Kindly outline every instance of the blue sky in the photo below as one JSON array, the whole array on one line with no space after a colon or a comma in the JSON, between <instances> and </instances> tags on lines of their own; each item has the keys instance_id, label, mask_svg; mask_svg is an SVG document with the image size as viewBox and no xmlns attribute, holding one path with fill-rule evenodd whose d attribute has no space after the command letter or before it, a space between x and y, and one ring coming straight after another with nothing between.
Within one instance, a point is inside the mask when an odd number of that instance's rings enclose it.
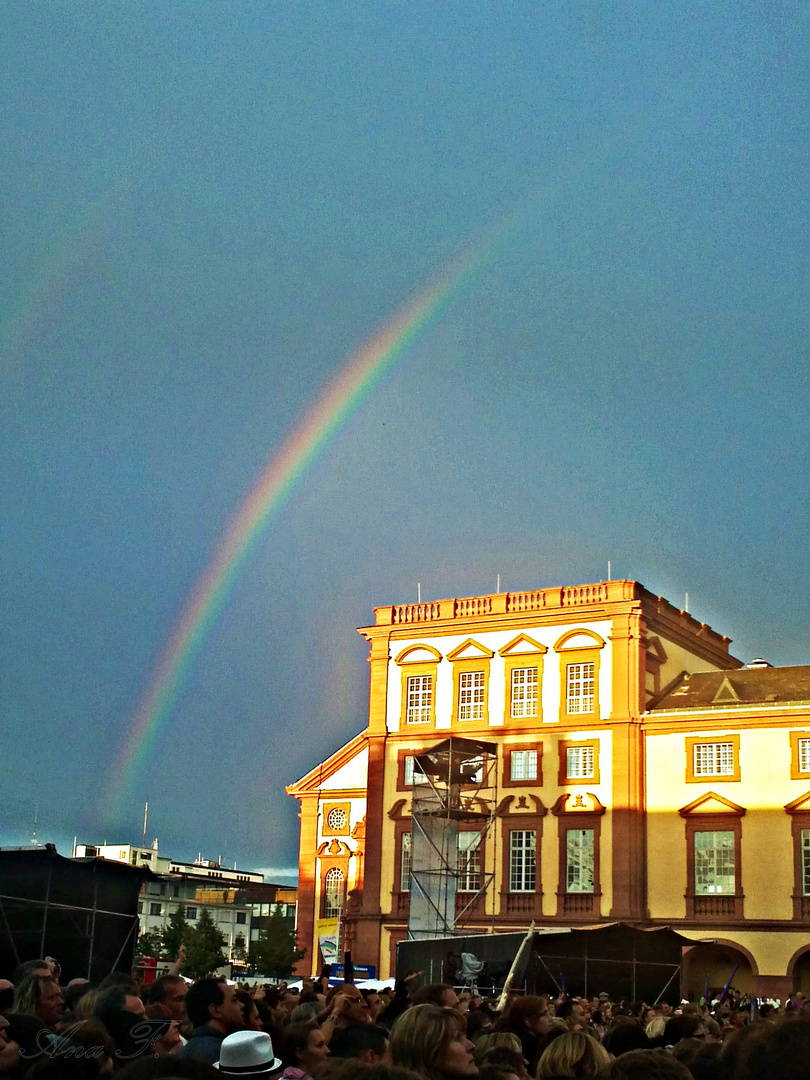
<instances>
[{"instance_id":1,"label":"blue sky","mask_svg":"<svg viewBox=\"0 0 810 1080\"><path fill-rule=\"evenodd\" d=\"M807 663L807 429L808 9L801 3L403 3L6 2L0 9L3 39L15 43L0 73L2 478L3 674L0 696L4 802L0 843L27 843L37 800L40 837L58 842L139 839L144 799L162 849L183 858L202 852L242 866L291 867L296 863L297 808L282 789L365 725L367 653L354 628L371 621L373 606L415 597L439 597L517 588L601 580L608 573L638 580L732 637L735 655L786 664ZM104 818L97 795L163 644L232 515L267 461L345 360L450 258L506 216L514 223L506 237L324 450L245 566L118 821Z\"/></svg>"}]
</instances>

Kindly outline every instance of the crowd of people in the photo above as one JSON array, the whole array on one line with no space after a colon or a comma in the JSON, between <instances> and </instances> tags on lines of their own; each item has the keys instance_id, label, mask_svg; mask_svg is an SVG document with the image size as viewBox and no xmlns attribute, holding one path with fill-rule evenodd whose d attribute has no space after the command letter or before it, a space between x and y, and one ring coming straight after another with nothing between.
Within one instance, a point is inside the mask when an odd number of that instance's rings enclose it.
<instances>
[{"instance_id":1,"label":"crowd of people","mask_svg":"<svg viewBox=\"0 0 810 1080\"><path fill-rule=\"evenodd\" d=\"M782 1005L762 1004L757 1010L730 991L718 1002L673 1006L612 1000L606 992L593 999L510 993L504 1002L445 984L419 985L421 973L412 973L392 990L362 990L350 982L329 986L329 978L305 979L299 989L282 984L247 987L213 976L190 983L175 968L146 985L123 973L114 973L95 986L79 978L61 986L58 967L50 958L22 963L9 979L0 979L0 1078L16 1080L90 1080L113 1075L123 1080L232 1076L268 1080L594 1080L810 1080L810 1010L799 993Z\"/></svg>"}]
</instances>

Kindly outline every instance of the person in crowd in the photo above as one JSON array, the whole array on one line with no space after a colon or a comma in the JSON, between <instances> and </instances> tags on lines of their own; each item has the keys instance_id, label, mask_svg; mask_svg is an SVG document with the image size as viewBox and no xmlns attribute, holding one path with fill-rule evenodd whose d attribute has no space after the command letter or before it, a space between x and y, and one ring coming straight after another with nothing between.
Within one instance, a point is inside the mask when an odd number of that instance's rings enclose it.
<instances>
[{"instance_id":1,"label":"person in crowd","mask_svg":"<svg viewBox=\"0 0 810 1080\"><path fill-rule=\"evenodd\" d=\"M4 1016L0 1014L0 1077L8 1076L18 1070L20 1063L20 1048L17 1042L8 1037L9 1022Z\"/></svg>"},{"instance_id":2,"label":"person in crowd","mask_svg":"<svg viewBox=\"0 0 810 1080\"><path fill-rule=\"evenodd\" d=\"M273 1074L277 1073L282 1064L280 1059L275 1056L271 1037L264 1032L238 1031L227 1036L221 1043L220 1054L216 1067L222 1074L239 1076L246 1080L267 1080Z\"/></svg>"},{"instance_id":3,"label":"person in crowd","mask_svg":"<svg viewBox=\"0 0 810 1080\"><path fill-rule=\"evenodd\" d=\"M281 1059L285 1069L282 1075L286 1080L311 1080L311 1074L329 1057L331 1050L323 1033L315 1021L312 1020L306 1023L289 1025L283 1032L281 1047Z\"/></svg>"},{"instance_id":4,"label":"person in crowd","mask_svg":"<svg viewBox=\"0 0 810 1080\"><path fill-rule=\"evenodd\" d=\"M396 1020L390 1031L390 1044L393 1064L412 1070L427 1080L457 1080L478 1075L478 1068L475 1062L472 1042L467 1038L463 1017L457 1011L432 1004L414 1005Z\"/></svg>"},{"instance_id":5,"label":"person in crowd","mask_svg":"<svg viewBox=\"0 0 810 1080\"><path fill-rule=\"evenodd\" d=\"M335 1030L357 1023L370 1023L369 1007L366 1000L355 985L344 983L332 987L326 999L326 1006L320 1017L321 1025L327 1040L331 1042L332 1035Z\"/></svg>"},{"instance_id":6,"label":"person in crowd","mask_svg":"<svg viewBox=\"0 0 810 1080\"><path fill-rule=\"evenodd\" d=\"M487 1051L479 1062L479 1069L488 1066L506 1070L521 1080L532 1080L531 1075L527 1070L526 1063L521 1050L515 1050L508 1046L496 1046Z\"/></svg>"},{"instance_id":7,"label":"person in crowd","mask_svg":"<svg viewBox=\"0 0 810 1080\"><path fill-rule=\"evenodd\" d=\"M221 1074L212 1064L193 1058L181 1058L175 1055L169 1057L154 1057L140 1060L129 1065L116 1075L116 1080L167 1080L221 1080Z\"/></svg>"},{"instance_id":8,"label":"person in crowd","mask_svg":"<svg viewBox=\"0 0 810 1080\"><path fill-rule=\"evenodd\" d=\"M640 1023L633 1019L626 1023L618 1024L608 1031L602 1041L604 1046L612 1056L617 1057L629 1051L645 1049L650 1049L650 1040Z\"/></svg>"},{"instance_id":9,"label":"person in crowd","mask_svg":"<svg viewBox=\"0 0 810 1080\"><path fill-rule=\"evenodd\" d=\"M148 988L146 996L147 1005L161 1005L166 1010L165 1014L177 1022L181 1029L188 1023L188 1016L185 1003L188 992L188 985L181 975L163 975L154 980Z\"/></svg>"},{"instance_id":10,"label":"person in crowd","mask_svg":"<svg viewBox=\"0 0 810 1080\"><path fill-rule=\"evenodd\" d=\"M0 979L0 1016L4 1015L12 1010L14 998L14 985L10 980Z\"/></svg>"},{"instance_id":11,"label":"person in crowd","mask_svg":"<svg viewBox=\"0 0 810 1080\"><path fill-rule=\"evenodd\" d=\"M33 973L26 976L16 987L12 1012L37 1017L45 1027L53 1031L61 1021L63 1014L63 997L58 983L52 976Z\"/></svg>"},{"instance_id":12,"label":"person in crowd","mask_svg":"<svg viewBox=\"0 0 810 1080\"><path fill-rule=\"evenodd\" d=\"M290 1017L291 1023L296 1024L306 1023L311 1020L316 1019L320 1014L322 1010L322 1005L317 999L312 1001L302 1001L293 1011Z\"/></svg>"},{"instance_id":13,"label":"person in crowd","mask_svg":"<svg viewBox=\"0 0 810 1080\"><path fill-rule=\"evenodd\" d=\"M661 1049L633 1050L621 1055L608 1064L601 1075L600 1080L693 1080L689 1070L669 1053Z\"/></svg>"},{"instance_id":14,"label":"person in crowd","mask_svg":"<svg viewBox=\"0 0 810 1080\"><path fill-rule=\"evenodd\" d=\"M258 1010L256 1000L249 991L237 989L235 992L238 1000L241 1006L244 1020L244 1028L247 1030L260 1031L264 1030Z\"/></svg>"},{"instance_id":15,"label":"person in crowd","mask_svg":"<svg viewBox=\"0 0 810 1080\"><path fill-rule=\"evenodd\" d=\"M520 1041L525 1059L529 1062L529 1071L534 1074L539 1056L541 1039L547 1034L551 1025L552 1018L546 998L529 995L521 998L516 998L512 1001L506 1019L507 1029L516 1035Z\"/></svg>"},{"instance_id":16,"label":"person in crowd","mask_svg":"<svg viewBox=\"0 0 810 1080\"><path fill-rule=\"evenodd\" d=\"M576 1078L576 1080L589 1080L594 1077L611 1062L610 1056L598 1041L591 1035L583 1031L568 1031L554 1040L541 1055L537 1067L536 1074L537 1080L546 1080L546 1078Z\"/></svg>"},{"instance_id":17,"label":"person in crowd","mask_svg":"<svg viewBox=\"0 0 810 1080\"><path fill-rule=\"evenodd\" d=\"M430 1003L447 1008L457 1008L459 1004L459 998L452 986L446 983L426 985L414 993L411 1000L413 1005Z\"/></svg>"},{"instance_id":18,"label":"person in crowd","mask_svg":"<svg viewBox=\"0 0 810 1080\"><path fill-rule=\"evenodd\" d=\"M191 986L186 998L186 1008L192 1028L192 1035L178 1053L179 1057L195 1057L213 1064L219 1060L221 1043L228 1036L244 1029L242 1009L233 987L227 984L224 979L204 978Z\"/></svg>"},{"instance_id":19,"label":"person in crowd","mask_svg":"<svg viewBox=\"0 0 810 1080\"><path fill-rule=\"evenodd\" d=\"M582 1004L579 1000L571 998L561 1002L556 1006L555 1013L556 1018L564 1020L571 1031L584 1030L588 1027L588 1018Z\"/></svg>"},{"instance_id":20,"label":"person in crowd","mask_svg":"<svg viewBox=\"0 0 810 1080\"><path fill-rule=\"evenodd\" d=\"M370 1024L353 1024L335 1031L329 1046L332 1055L336 1058L357 1060L365 1064L391 1064L391 1058L388 1034L384 1028Z\"/></svg>"},{"instance_id":21,"label":"person in crowd","mask_svg":"<svg viewBox=\"0 0 810 1080\"><path fill-rule=\"evenodd\" d=\"M518 1052L523 1057L522 1045L517 1035L508 1031L488 1031L479 1033L478 1037L473 1038L475 1060L480 1066L486 1056L491 1050L502 1047L506 1047L513 1051ZM467 1033L470 1034L468 1024Z\"/></svg>"},{"instance_id":22,"label":"person in crowd","mask_svg":"<svg viewBox=\"0 0 810 1080\"><path fill-rule=\"evenodd\" d=\"M15 987L19 986L22 981L29 975L35 974L47 977L53 977L55 970L55 961L50 957L43 959L34 959L22 962L15 968L12 977L12 981Z\"/></svg>"},{"instance_id":23,"label":"person in crowd","mask_svg":"<svg viewBox=\"0 0 810 1080\"><path fill-rule=\"evenodd\" d=\"M377 1020L384 1006L383 1000L377 992L372 990L362 991L368 1005L370 1021L373 1025Z\"/></svg>"},{"instance_id":24,"label":"person in crowd","mask_svg":"<svg viewBox=\"0 0 810 1080\"><path fill-rule=\"evenodd\" d=\"M705 1038L706 1032L701 1016L693 1012L684 1012L674 1015L667 1020L663 1034L664 1046L676 1046L681 1039L696 1038L701 1039Z\"/></svg>"}]
</instances>

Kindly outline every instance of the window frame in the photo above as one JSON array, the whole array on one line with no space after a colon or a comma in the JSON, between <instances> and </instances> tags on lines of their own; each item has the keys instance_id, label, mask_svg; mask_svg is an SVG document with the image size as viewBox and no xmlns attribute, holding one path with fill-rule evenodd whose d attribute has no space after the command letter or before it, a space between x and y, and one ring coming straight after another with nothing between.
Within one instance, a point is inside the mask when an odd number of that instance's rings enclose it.
<instances>
[{"instance_id":1,"label":"window frame","mask_svg":"<svg viewBox=\"0 0 810 1080\"><path fill-rule=\"evenodd\" d=\"M803 740L810 742L810 731L792 731L789 733L790 741L791 761L790 780L810 780L810 769L806 770L801 770L800 765L801 761L800 744Z\"/></svg>"},{"instance_id":2,"label":"window frame","mask_svg":"<svg viewBox=\"0 0 810 1080\"><path fill-rule=\"evenodd\" d=\"M792 896L793 912L793 921L801 923L810 923L810 892L804 893L803 868L802 831L810 831L810 791L785 806L786 813L790 816L793 851L794 881Z\"/></svg>"},{"instance_id":3,"label":"window frame","mask_svg":"<svg viewBox=\"0 0 810 1080\"><path fill-rule=\"evenodd\" d=\"M542 773L542 765L543 747L541 742L508 744L503 747L503 764L501 781L502 787L541 787L543 782ZM512 779L511 773L512 769L512 755L520 752L535 751L537 755L536 768L536 777L532 779Z\"/></svg>"},{"instance_id":4,"label":"window frame","mask_svg":"<svg viewBox=\"0 0 810 1080\"><path fill-rule=\"evenodd\" d=\"M504 712L503 719L504 725L532 726L543 722L543 705L542 701L544 657L548 650L544 645L522 634L497 651L504 661ZM512 671L523 668L537 668L537 715L516 717L512 715Z\"/></svg>"},{"instance_id":5,"label":"window frame","mask_svg":"<svg viewBox=\"0 0 810 1080\"><path fill-rule=\"evenodd\" d=\"M407 783L406 774L406 758L414 758L424 751L425 747L420 748L412 748L397 751L397 791L413 791L415 786L420 786L412 783Z\"/></svg>"},{"instance_id":6,"label":"window frame","mask_svg":"<svg viewBox=\"0 0 810 1080\"><path fill-rule=\"evenodd\" d=\"M326 919L333 919L340 918L341 913L345 913L347 875L343 867L332 865L325 870L322 876L321 903L321 918ZM339 874L341 883L340 896L341 902L336 910L326 904L329 891L328 882L333 874Z\"/></svg>"},{"instance_id":7,"label":"window frame","mask_svg":"<svg viewBox=\"0 0 810 1080\"><path fill-rule=\"evenodd\" d=\"M588 726L599 723L601 719L600 706L600 662L601 652L605 645L605 641L592 631L585 627L579 627L568 632L556 642L554 647L559 657L560 671L560 689L559 720L569 725ZM589 712L568 713L568 666L585 663L594 664L593 679L594 684L593 699L593 710ZM579 644L568 648L568 640L588 638L589 644Z\"/></svg>"},{"instance_id":8,"label":"window frame","mask_svg":"<svg viewBox=\"0 0 810 1080\"><path fill-rule=\"evenodd\" d=\"M563 793L551 809L557 820L558 844L557 917L566 919L588 921L601 917L602 886L601 881L601 827L605 808L594 795ZM589 892L567 892L567 865L568 831L591 830L593 834L593 890Z\"/></svg>"},{"instance_id":9,"label":"window frame","mask_svg":"<svg viewBox=\"0 0 810 1080\"><path fill-rule=\"evenodd\" d=\"M339 801L324 802L322 806L321 833L323 837L349 836L351 832L351 802L343 800ZM328 820L331 813L336 810L341 811L345 814L345 825L338 827L333 827L328 824Z\"/></svg>"},{"instance_id":10,"label":"window frame","mask_svg":"<svg viewBox=\"0 0 810 1080\"><path fill-rule=\"evenodd\" d=\"M436 702L438 666L442 656L434 647L423 642L408 644L396 657L394 663L400 668L401 688L399 730L426 730L435 726L436 718ZM408 723L408 678L426 677L431 680L431 700L428 720ZM408 658L417 653L419 658L413 660ZM430 654L426 658L425 653Z\"/></svg>"},{"instance_id":11,"label":"window frame","mask_svg":"<svg viewBox=\"0 0 810 1080\"><path fill-rule=\"evenodd\" d=\"M489 727L490 721L490 678L491 660L494 655L493 651L486 648L471 638L466 640L448 654L447 659L452 663L453 692L452 701L451 726L456 729L470 730ZM461 675L483 673L483 713L481 717L462 720L459 717ZM473 648L478 651L474 655L463 655Z\"/></svg>"},{"instance_id":12,"label":"window frame","mask_svg":"<svg viewBox=\"0 0 810 1080\"><path fill-rule=\"evenodd\" d=\"M686 783L709 784L735 782L739 782L741 778L740 771L740 734L728 734L720 736L687 736L685 740L686 762ZM694 770L695 747L701 745L719 745L722 744L731 744L732 748L733 762L732 772L727 774L696 774Z\"/></svg>"},{"instance_id":13,"label":"window frame","mask_svg":"<svg viewBox=\"0 0 810 1080\"><path fill-rule=\"evenodd\" d=\"M517 827L519 823L515 822L513 826L509 827L506 831L506 843L507 849L506 856L507 876L505 881L506 891L509 895L527 895L536 894L539 877L540 861L539 856L538 829L533 827L527 828ZM514 836L520 834L534 836L534 883L531 889L514 887L512 878L513 864L512 856L513 852L512 840ZM524 857L522 869L524 874L530 861ZM523 850L524 856L528 853L524 846Z\"/></svg>"},{"instance_id":14,"label":"window frame","mask_svg":"<svg viewBox=\"0 0 810 1080\"><path fill-rule=\"evenodd\" d=\"M731 811L727 813L717 812L697 812L684 817L687 854L687 875L686 900L687 918L691 920L716 922L720 918L742 919L743 914L742 869L742 814ZM734 836L735 887L733 893L698 894L696 890L695 871L695 834L706 832L731 832ZM722 906L726 909L722 917L710 909L719 905L710 903L718 899L729 902Z\"/></svg>"},{"instance_id":15,"label":"window frame","mask_svg":"<svg viewBox=\"0 0 810 1080\"><path fill-rule=\"evenodd\" d=\"M559 756L558 786L562 787L596 785L600 783L600 739L591 739L589 740L560 740L558 744ZM589 777L571 777L568 773L568 750L592 748L593 752L593 775Z\"/></svg>"}]
</instances>

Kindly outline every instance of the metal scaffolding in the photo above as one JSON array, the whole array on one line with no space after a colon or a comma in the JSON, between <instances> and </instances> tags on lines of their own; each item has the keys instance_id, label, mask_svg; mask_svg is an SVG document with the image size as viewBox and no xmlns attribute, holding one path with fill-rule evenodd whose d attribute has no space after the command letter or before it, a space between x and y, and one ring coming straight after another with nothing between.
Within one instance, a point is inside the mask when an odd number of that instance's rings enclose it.
<instances>
[{"instance_id":1,"label":"metal scaffolding","mask_svg":"<svg viewBox=\"0 0 810 1080\"><path fill-rule=\"evenodd\" d=\"M493 876L484 867L484 839L493 819L494 804L481 795L491 785L498 748L492 743L452 736L415 756L411 824L411 857L408 938L414 940L441 938L452 934L476 908Z\"/></svg>"}]
</instances>

